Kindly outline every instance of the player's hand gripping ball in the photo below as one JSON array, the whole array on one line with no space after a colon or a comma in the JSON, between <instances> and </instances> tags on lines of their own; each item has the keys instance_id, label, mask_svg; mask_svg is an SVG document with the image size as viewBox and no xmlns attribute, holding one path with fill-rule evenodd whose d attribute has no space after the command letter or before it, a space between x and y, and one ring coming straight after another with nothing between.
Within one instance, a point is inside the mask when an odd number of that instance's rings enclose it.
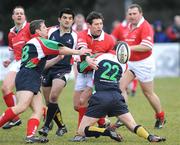
<instances>
[{"instance_id":1,"label":"player's hand gripping ball","mask_svg":"<svg viewBox=\"0 0 180 145\"><path fill-rule=\"evenodd\" d=\"M130 57L130 48L126 42L121 41L117 43L115 47L117 58L119 62L123 64L127 63Z\"/></svg>"}]
</instances>

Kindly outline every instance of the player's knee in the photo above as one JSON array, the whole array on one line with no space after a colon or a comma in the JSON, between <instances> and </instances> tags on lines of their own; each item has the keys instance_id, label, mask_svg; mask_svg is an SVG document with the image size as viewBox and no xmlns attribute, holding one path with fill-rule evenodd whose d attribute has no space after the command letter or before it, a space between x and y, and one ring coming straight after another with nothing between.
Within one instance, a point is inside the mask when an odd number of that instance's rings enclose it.
<instances>
[{"instance_id":1,"label":"player's knee","mask_svg":"<svg viewBox=\"0 0 180 145\"><path fill-rule=\"evenodd\" d=\"M6 95L7 94L11 92L9 91L11 91L9 86L5 84L2 84L1 91L2 89L2 93Z\"/></svg>"},{"instance_id":2,"label":"player's knee","mask_svg":"<svg viewBox=\"0 0 180 145\"><path fill-rule=\"evenodd\" d=\"M148 98L150 98L153 94L153 92L145 90L143 90L144 95Z\"/></svg>"},{"instance_id":3,"label":"player's knee","mask_svg":"<svg viewBox=\"0 0 180 145\"><path fill-rule=\"evenodd\" d=\"M50 102L53 103L57 103L58 99L58 97L57 96L53 96L50 98Z\"/></svg>"}]
</instances>

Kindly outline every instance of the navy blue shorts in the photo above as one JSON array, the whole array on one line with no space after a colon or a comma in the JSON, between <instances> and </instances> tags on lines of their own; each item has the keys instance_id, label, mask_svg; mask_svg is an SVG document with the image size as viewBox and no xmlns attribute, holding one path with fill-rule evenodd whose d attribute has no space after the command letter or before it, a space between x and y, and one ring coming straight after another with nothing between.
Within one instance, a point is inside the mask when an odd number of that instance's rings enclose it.
<instances>
[{"instance_id":1,"label":"navy blue shorts","mask_svg":"<svg viewBox=\"0 0 180 145\"><path fill-rule=\"evenodd\" d=\"M41 80L42 78L41 82L43 87L51 87L52 85L52 81L55 79L60 79L64 81L66 84L67 82L65 75L68 74L64 72L52 71L54 70L49 70L46 74L42 75Z\"/></svg>"},{"instance_id":2,"label":"navy blue shorts","mask_svg":"<svg viewBox=\"0 0 180 145\"><path fill-rule=\"evenodd\" d=\"M128 108L125 102L124 97L119 93L121 92L115 91L98 91L90 97L89 104L87 111L85 115L90 117L97 118L105 117L107 114L109 117L118 116L129 112Z\"/></svg>"},{"instance_id":3,"label":"navy blue shorts","mask_svg":"<svg viewBox=\"0 0 180 145\"><path fill-rule=\"evenodd\" d=\"M16 91L25 91L27 90L32 92L36 95L40 90L41 82L40 75L41 77L40 73L39 73L35 70L33 69L23 68L17 73L15 81Z\"/></svg>"}]
</instances>

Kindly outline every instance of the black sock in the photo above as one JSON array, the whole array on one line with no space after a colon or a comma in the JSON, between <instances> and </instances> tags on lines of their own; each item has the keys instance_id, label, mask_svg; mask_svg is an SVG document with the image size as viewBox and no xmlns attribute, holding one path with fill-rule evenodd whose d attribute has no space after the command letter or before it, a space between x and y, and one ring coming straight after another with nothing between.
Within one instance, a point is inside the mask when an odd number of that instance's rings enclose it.
<instances>
[{"instance_id":1,"label":"black sock","mask_svg":"<svg viewBox=\"0 0 180 145\"><path fill-rule=\"evenodd\" d=\"M63 127L64 125L61 112L59 106L58 107L54 117L54 120L59 128Z\"/></svg>"},{"instance_id":2,"label":"black sock","mask_svg":"<svg viewBox=\"0 0 180 145\"><path fill-rule=\"evenodd\" d=\"M58 104L54 103L49 103L48 106L47 114L46 121L44 126L49 127L49 125L53 119L58 107Z\"/></svg>"},{"instance_id":3,"label":"black sock","mask_svg":"<svg viewBox=\"0 0 180 145\"><path fill-rule=\"evenodd\" d=\"M87 126L84 131L87 138L88 137L96 137L96 138L102 135L103 136L109 136L110 134L109 130L105 129L106 128L101 128L93 126Z\"/></svg>"}]
</instances>

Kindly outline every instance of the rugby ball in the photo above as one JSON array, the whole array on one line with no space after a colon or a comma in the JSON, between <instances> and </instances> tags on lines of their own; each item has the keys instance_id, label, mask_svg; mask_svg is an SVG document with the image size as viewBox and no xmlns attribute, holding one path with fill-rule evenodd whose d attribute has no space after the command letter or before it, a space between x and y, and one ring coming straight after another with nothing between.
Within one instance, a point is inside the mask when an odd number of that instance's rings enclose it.
<instances>
[{"instance_id":1,"label":"rugby ball","mask_svg":"<svg viewBox=\"0 0 180 145\"><path fill-rule=\"evenodd\" d=\"M117 48L115 48L118 61L123 64L127 63L130 57L130 48L126 42L121 42L123 41L119 42L118 43L115 47Z\"/></svg>"}]
</instances>

